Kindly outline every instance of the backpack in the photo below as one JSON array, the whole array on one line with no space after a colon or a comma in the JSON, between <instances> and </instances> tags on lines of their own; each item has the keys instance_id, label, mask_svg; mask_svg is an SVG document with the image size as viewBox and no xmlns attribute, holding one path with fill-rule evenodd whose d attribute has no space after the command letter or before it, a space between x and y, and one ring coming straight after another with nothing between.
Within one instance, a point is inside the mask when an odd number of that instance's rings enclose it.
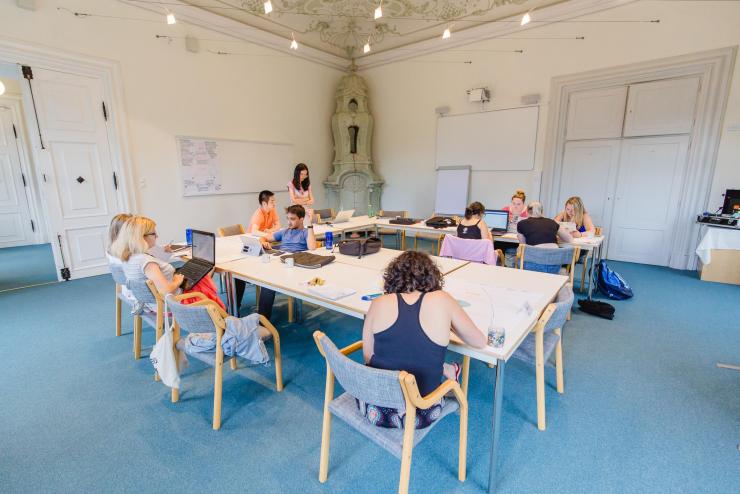
<instances>
[{"instance_id":1,"label":"backpack","mask_svg":"<svg viewBox=\"0 0 740 494\"><path fill-rule=\"evenodd\" d=\"M457 222L452 218L439 216L436 216L429 219L425 222L426 226L432 227L436 229L440 229L444 228L457 226Z\"/></svg>"},{"instance_id":2,"label":"backpack","mask_svg":"<svg viewBox=\"0 0 740 494\"><path fill-rule=\"evenodd\" d=\"M341 254L353 256L360 258L364 255L373 254L379 252L382 246L381 240L375 236L362 239L357 239L345 240L338 242L337 246Z\"/></svg>"},{"instance_id":3,"label":"backpack","mask_svg":"<svg viewBox=\"0 0 740 494\"><path fill-rule=\"evenodd\" d=\"M580 299L578 302L580 310L583 312L607 319L611 320L614 318L615 308L611 304L604 302L585 299Z\"/></svg>"},{"instance_id":4,"label":"backpack","mask_svg":"<svg viewBox=\"0 0 740 494\"><path fill-rule=\"evenodd\" d=\"M616 272L609 268L605 260L600 260L597 270L598 286L599 290L609 298L615 300L622 300L630 298L634 295L632 290L628 283Z\"/></svg>"}]
</instances>

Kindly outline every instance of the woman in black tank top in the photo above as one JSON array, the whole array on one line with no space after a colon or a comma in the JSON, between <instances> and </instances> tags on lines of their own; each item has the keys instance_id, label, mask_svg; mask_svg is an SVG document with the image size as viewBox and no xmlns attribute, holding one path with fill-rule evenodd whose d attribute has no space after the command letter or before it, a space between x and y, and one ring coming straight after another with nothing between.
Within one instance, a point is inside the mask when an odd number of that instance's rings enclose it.
<instances>
[{"instance_id":1,"label":"woman in black tank top","mask_svg":"<svg viewBox=\"0 0 740 494\"><path fill-rule=\"evenodd\" d=\"M486 340L482 333L450 296L441 291L443 280L440 271L427 254L409 251L402 254L392 261L386 269L384 277L386 295L372 302L363 330L364 353L367 365L381 369L406 371L414 375L422 397L435 390L441 383L444 377L456 379L460 366L445 363L449 326L447 321L443 330L445 345L435 342L432 337L440 341L440 325L432 325L431 334L421 325L425 313L427 321L447 316L455 331L465 341L475 346L483 346ZM390 428L403 428L404 415L397 410L357 401L359 410L373 425ZM417 410L415 428L425 428L438 418L444 405L444 399L430 408ZM382 330L372 327L383 315L387 316L382 323ZM394 305L397 309L396 319L390 322L387 315L392 312ZM435 301L425 300L430 297Z\"/></svg>"},{"instance_id":2,"label":"woman in black tank top","mask_svg":"<svg viewBox=\"0 0 740 494\"><path fill-rule=\"evenodd\" d=\"M477 240L481 239L492 240L492 236L489 228L483 219L485 212L485 207L479 202L472 202L466 209L464 218L457 227L457 237L465 239L473 239Z\"/></svg>"}]
</instances>

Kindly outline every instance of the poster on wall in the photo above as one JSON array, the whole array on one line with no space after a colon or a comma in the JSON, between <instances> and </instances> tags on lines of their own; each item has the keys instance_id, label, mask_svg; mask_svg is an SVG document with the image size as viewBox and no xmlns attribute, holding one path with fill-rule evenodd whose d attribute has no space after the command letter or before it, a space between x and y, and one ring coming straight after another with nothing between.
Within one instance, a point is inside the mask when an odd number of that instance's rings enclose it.
<instances>
[{"instance_id":1,"label":"poster on wall","mask_svg":"<svg viewBox=\"0 0 740 494\"><path fill-rule=\"evenodd\" d=\"M183 188L183 196L218 194L222 189L219 160L219 143L214 140L185 137L179 137L178 140Z\"/></svg>"}]
</instances>

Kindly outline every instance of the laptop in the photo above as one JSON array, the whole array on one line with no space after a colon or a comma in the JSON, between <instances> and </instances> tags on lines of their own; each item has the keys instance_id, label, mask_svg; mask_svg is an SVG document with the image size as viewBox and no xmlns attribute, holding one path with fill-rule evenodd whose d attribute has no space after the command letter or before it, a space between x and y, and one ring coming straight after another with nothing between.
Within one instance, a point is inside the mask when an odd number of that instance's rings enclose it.
<instances>
[{"instance_id":1,"label":"laptop","mask_svg":"<svg viewBox=\"0 0 740 494\"><path fill-rule=\"evenodd\" d=\"M352 217L355 211L355 208L350 210L343 210L338 212L333 220L330 221L330 223L339 223L348 222Z\"/></svg>"},{"instance_id":2,"label":"laptop","mask_svg":"<svg viewBox=\"0 0 740 494\"><path fill-rule=\"evenodd\" d=\"M186 290L190 289L194 286L210 272L215 266L215 233L192 230L192 256L184 265L176 270L176 273L182 274L185 278L181 288Z\"/></svg>"},{"instance_id":3,"label":"laptop","mask_svg":"<svg viewBox=\"0 0 740 494\"><path fill-rule=\"evenodd\" d=\"M490 210L486 209L483 218L487 226L490 228L492 233L505 233L508 231L509 215L507 211L503 210Z\"/></svg>"},{"instance_id":4,"label":"laptop","mask_svg":"<svg viewBox=\"0 0 740 494\"><path fill-rule=\"evenodd\" d=\"M281 255L285 252L279 250L273 249L265 249L257 236L242 235L240 238L243 244L242 251L246 253L250 256L259 256L263 254Z\"/></svg>"},{"instance_id":5,"label":"laptop","mask_svg":"<svg viewBox=\"0 0 740 494\"><path fill-rule=\"evenodd\" d=\"M564 229L570 232L577 231L578 229L575 222L570 222L560 221L562 222L558 222L559 226Z\"/></svg>"}]
</instances>

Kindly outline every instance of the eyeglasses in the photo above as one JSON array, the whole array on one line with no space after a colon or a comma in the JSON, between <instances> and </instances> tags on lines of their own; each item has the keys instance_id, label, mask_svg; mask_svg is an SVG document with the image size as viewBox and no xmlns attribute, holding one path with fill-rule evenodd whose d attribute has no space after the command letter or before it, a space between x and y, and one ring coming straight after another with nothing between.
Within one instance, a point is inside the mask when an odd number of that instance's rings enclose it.
<instances>
[{"instance_id":1,"label":"eyeglasses","mask_svg":"<svg viewBox=\"0 0 740 494\"><path fill-rule=\"evenodd\" d=\"M155 236L153 237L158 238L158 236L157 232L153 232L151 233L147 233L143 236Z\"/></svg>"}]
</instances>

